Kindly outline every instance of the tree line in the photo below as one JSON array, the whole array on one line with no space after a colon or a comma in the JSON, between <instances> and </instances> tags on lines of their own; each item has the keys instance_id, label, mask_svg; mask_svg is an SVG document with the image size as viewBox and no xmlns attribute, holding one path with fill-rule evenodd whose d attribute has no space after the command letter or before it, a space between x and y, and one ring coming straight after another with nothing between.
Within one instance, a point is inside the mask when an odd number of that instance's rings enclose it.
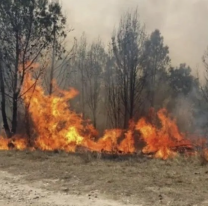
<instances>
[{"instance_id":1,"label":"tree line","mask_svg":"<svg viewBox=\"0 0 208 206\"><path fill-rule=\"evenodd\" d=\"M94 127L101 131L107 128L128 128L130 120L137 120L141 117L148 114L151 108L157 110L164 107L176 116L182 131L194 132L196 128L205 131L207 127L208 118L208 77L207 75L203 84L199 80L198 76L192 74L192 69L184 62L175 67L171 66L171 59L169 55L169 47L165 45L163 36L158 29L149 34L145 31L145 26L141 23L137 9L133 11L127 11L121 16L119 24L113 32L108 45L103 44L102 39L98 38L89 43L84 33L81 37L75 38L71 49L67 44L67 35L72 31L67 26L66 18L59 3L46 0L1 0L0 7L0 83L1 113L4 130L9 138L20 132L22 125L29 122L28 106L22 102L24 94L21 89L27 73L33 71L33 77L43 85L47 95L52 95L54 91L52 80L57 79L57 83L63 90L72 87L78 89L79 95L70 103L72 109L82 114L84 119L91 119ZM203 56L204 70L208 74L208 52ZM39 67L34 70L34 63L39 63Z\"/></svg>"}]
</instances>

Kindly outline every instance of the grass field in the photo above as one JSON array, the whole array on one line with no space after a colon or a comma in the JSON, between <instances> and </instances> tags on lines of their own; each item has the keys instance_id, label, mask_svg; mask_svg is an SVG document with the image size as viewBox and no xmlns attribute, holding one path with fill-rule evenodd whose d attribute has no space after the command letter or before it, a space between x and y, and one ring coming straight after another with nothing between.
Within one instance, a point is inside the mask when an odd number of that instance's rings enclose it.
<instances>
[{"instance_id":1,"label":"grass field","mask_svg":"<svg viewBox=\"0 0 208 206\"><path fill-rule=\"evenodd\" d=\"M197 157L188 158L180 157L170 160L164 161L145 157L141 155L126 156L99 155L90 153L78 154L69 154L62 152L44 152L36 151L32 152L28 151L0 151L0 169L9 172L14 175L22 175L28 184L32 182L41 181L44 189L77 195L86 195L90 198L100 196L110 199L116 200L124 204L142 204L146 206L157 205L183 206L202 205L208 205L208 165L203 163L201 159Z\"/></svg>"}]
</instances>

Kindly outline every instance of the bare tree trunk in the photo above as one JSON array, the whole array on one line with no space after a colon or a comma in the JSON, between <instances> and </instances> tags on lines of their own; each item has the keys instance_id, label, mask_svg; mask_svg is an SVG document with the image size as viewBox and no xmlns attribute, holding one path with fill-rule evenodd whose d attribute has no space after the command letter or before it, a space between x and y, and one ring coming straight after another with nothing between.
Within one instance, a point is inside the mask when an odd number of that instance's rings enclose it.
<instances>
[{"instance_id":1,"label":"bare tree trunk","mask_svg":"<svg viewBox=\"0 0 208 206\"><path fill-rule=\"evenodd\" d=\"M29 107L31 105L26 105L25 108L25 122L26 132L28 139L28 145L29 147L33 145L33 141L31 135L31 122L30 118Z\"/></svg>"},{"instance_id":2,"label":"bare tree trunk","mask_svg":"<svg viewBox=\"0 0 208 206\"><path fill-rule=\"evenodd\" d=\"M130 120L133 119L134 115L134 107L135 99L136 85L135 87L136 76L135 69L132 69L130 72L130 106L129 111L130 109L129 114L129 118Z\"/></svg>"},{"instance_id":3,"label":"bare tree trunk","mask_svg":"<svg viewBox=\"0 0 208 206\"><path fill-rule=\"evenodd\" d=\"M96 110L94 110L93 113L93 124L96 129L97 127L97 123L96 114Z\"/></svg>"},{"instance_id":4,"label":"bare tree trunk","mask_svg":"<svg viewBox=\"0 0 208 206\"><path fill-rule=\"evenodd\" d=\"M13 136L16 132L17 124L17 108L18 100L17 102L18 98L18 74L19 58L19 39L18 30L16 33L16 57L15 64L14 79L13 96L12 102L13 100L12 116L12 126L11 131Z\"/></svg>"},{"instance_id":5,"label":"bare tree trunk","mask_svg":"<svg viewBox=\"0 0 208 206\"><path fill-rule=\"evenodd\" d=\"M16 132L17 126L17 107L18 109L17 105L18 93L15 92L13 96L13 106L12 113L13 111L12 118L12 130L11 131L13 136Z\"/></svg>"},{"instance_id":6,"label":"bare tree trunk","mask_svg":"<svg viewBox=\"0 0 208 206\"><path fill-rule=\"evenodd\" d=\"M81 102L82 108L83 118L85 118L85 102L84 87L84 83L85 79L84 81L83 67L81 70ZM81 66L82 68L82 65Z\"/></svg>"},{"instance_id":7,"label":"bare tree trunk","mask_svg":"<svg viewBox=\"0 0 208 206\"><path fill-rule=\"evenodd\" d=\"M12 135L10 131L9 125L7 119L6 110L6 106L5 101L6 103L5 92L5 88L3 75L2 60L2 56L1 56L2 54L0 53L0 81L1 97L2 97L1 102L2 115L4 128L7 136L9 139Z\"/></svg>"},{"instance_id":8,"label":"bare tree trunk","mask_svg":"<svg viewBox=\"0 0 208 206\"><path fill-rule=\"evenodd\" d=\"M51 70L50 75L50 81L49 90L49 94L50 96L53 92L53 80L54 72L55 58L55 39L56 41L55 37L56 39L55 31L56 33L55 28L55 23L54 25L54 36L53 47L52 62Z\"/></svg>"}]
</instances>

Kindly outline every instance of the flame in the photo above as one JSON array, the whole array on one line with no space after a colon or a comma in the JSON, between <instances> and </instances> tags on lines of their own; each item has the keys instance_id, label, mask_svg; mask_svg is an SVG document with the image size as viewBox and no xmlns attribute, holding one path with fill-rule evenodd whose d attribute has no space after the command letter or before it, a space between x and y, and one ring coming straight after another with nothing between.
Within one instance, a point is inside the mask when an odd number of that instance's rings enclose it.
<instances>
[{"instance_id":1,"label":"flame","mask_svg":"<svg viewBox=\"0 0 208 206\"><path fill-rule=\"evenodd\" d=\"M134 135L135 125L134 121L130 121L129 124L129 130L125 133L125 137L121 142L118 148L119 148L119 152L120 151L123 153L134 153L136 152L135 143L136 145Z\"/></svg>"},{"instance_id":2,"label":"flame","mask_svg":"<svg viewBox=\"0 0 208 206\"><path fill-rule=\"evenodd\" d=\"M69 109L68 101L77 95L78 93L75 89L71 89L68 91L63 91L57 88L56 89L56 94L50 95L46 95L42 87L38 83L34 89L28 89L33 87L31 85L35 85L34 78L33 80L29 74L27 80L24 86L24 90L29 92L25 92L24 100L29 106L29 112L31 116L33 122L35 126L35 130L37 134L37 137L35 141L35 147L42 150L62 150L74 152L77 145L81 145L84 141L84 137L82 136L82 132L80 132L84 130L82 117Z\"/></svg>"},{"instance_id":3,"label":"flame","mask_svg":"<svg viewBox=\"0 0 208 206\"><path fill-rule=\"evenodd\" d=\"M27 147L27 140L23 138L16 136L15 137L11 139L7 139L1 136L0 137L0 150L9 150L13 148L14 148L18 150L25 150Z\"/></svg>"},{"instance_id":4,"label":"flame","mask_svg":"<svg viewBox=\"0 0 208 206\"><path fill-rule=\"evenodd\" d=\"M177 127L176 120L170 117L166 109L159 110L156 114L157 123L153 123L144 117L138 120L137 122L131 121L127 130L118 129L110 129L105 131L103 136L97 140L98 133L88 121L83 120L82 116L70 109L69 101L77 95L78 95L78 91L72 88L67 91L59 89L54 81L55 92L51 95L46 94L43 87L40 82L37 82L30 73L26 73L24 84L22 89L23 99L31 118L33 130L30 138L28 137L24 137L16 136L11 139L7 139L0 136L0 150L8 150L12 148L23 150L28 148L33 149L37 149L50 151L57 150L62 150L68 152L76 152L77 148L82 147L90 151L127 154L128 153L132 154L138 152L137 141L139 137L143 139L145 145L141 151L145 154L151 154L156 158L166 159L169 158L174 157L181 151L190 150L194 149L193 142L187 138L185 134L181 133ZM34 68L39 67L35 64Z\"/></svg>"},{"instance_id":5,"label":"flame","mask_svg":"<svg viewBox=\"0 0 208 206\"><path fill-rule=\"evenodd\" d=\"M185 138L184 134L180 133L175 120L168 117L167 111L166 109L162 109L157 112L157 116L159 119L161 124L161 128L158 128L150 123L144 118L140 119L136 125L136 129L140 131L142 135L142 137L146 143L146 146L142 149L143 153L154 153L155 158L159 158L166 159L170 157L175 157L177 154L177 148L181 148L185 147L189 149L193 148L191 141Z\"/></svg>"}]
</instances>

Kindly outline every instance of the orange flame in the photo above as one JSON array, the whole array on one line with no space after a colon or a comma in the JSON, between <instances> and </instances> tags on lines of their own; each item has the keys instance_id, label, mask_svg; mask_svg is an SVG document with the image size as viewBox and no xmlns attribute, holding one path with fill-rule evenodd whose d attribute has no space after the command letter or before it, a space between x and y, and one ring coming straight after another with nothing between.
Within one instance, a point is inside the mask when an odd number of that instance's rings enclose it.
<instances>
[{"instance_id":1,"label":"orange flame","mask_svg":"<svg viewBox=\"0 0 208 206\"><path fill-rule=\"evenodd\" d=\"M143 152L146 153L153 153L156 158L168 159L167 158L176 156L177 152L176 149L182 147L192 148L192 144L189 140L185 139L185 136L181 133L180 133L175 121L176 120L173 120L168 117L166 109L162 109L158 111L157 115L161 123L161 128L159 129L155 126L147 122L148 121L144 118L140 119L136 125L136 129L140 131L145 142L146 142L146 146L143 148Z\"/></svg>"},{"instance_id":2,"label":"orange flame","mask_svg":"<svg viewBox=\"0 0 208 206\"><path fill-rule=\"evenodd\" d=\"M156 115L160 123L160 127L156 126L156 124L150 123L146 118L142 118L137 122L130 122L129 130L115 129L106 130L103 136L96 141L95 138L98 134L91 124L83 120L81 115L79 115L70 109L69 105L69 101L77 95L79 92L72 88L68 91L61 90L54 83L55 93L51 95L45 94L43 87L32 78L31 74L27 73L22 91L24 102L28 107L28 111L32 120L34 127L32 146L28 138L23 138L16 136L10 140L0 137L0 150L7 150L13 148L20 150L23 150L29 147L33 149L47 150L51 151L56 150L62 150L68 152L75 152L79 146L91 151L113 153L120 153L125 154L138 152L136 142L136 138L140 138L134 135L139 132L141 137L146 145L142 150L143 153L148 154L153 154L154 157L164 159L174 157L182 150L193 150L193 145L190 140L187 139L185 135L180 132L178 128L175 120L169 117L166 109L159 110Z\"/></svg>"},{"instance_id":3,"label":"orange flame","mask_svg":"<svg viewBox=\"0 0 208 206\"><path fill-rule=\"evenodd\" d=\"M17 136L11 139L7 139L1 136L0 137L0 150L8 150L14 148L18 150L25 150L27 147L27 140L23 138L21 138Z\"/></svg>"},{"instance_id":4,"label":"orange flame","mask_svg":"<svg viewBox=\"0 0 208 206\"><path fill-rule=\"evenodd\" d=\"M69 110L68 101L77 95L78 93L75 89L71 89L68 91L56 90L58 95L48 95L44 94L44 90L40 85L36 85L34 89L30 89L35 83L33 79L28 74L24 89L29 92L26 92L24 98L25 102L29 104L29 112L31 116L33 122L38 136L36 139L35 144L36 147L42 150L64 150L68 152L71 151L75 151L77 145L82 145L84 138L81 133L84 129L82 123L83 122L82 118L73 111Z\"/></svg>"}]
</instances>

